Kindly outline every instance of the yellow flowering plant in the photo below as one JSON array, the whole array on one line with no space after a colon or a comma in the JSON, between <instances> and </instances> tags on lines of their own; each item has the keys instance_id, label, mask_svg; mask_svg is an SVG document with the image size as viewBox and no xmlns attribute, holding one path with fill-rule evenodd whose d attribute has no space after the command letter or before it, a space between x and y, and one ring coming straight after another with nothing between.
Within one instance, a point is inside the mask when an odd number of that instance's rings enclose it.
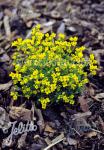
<instances>
[{"instance_id":1,"label":"yellow flowering plant","mask_svg":"<svg viewBox=\"0 0 104 150\"><path fill-rule=\"evenodd\" d=\"M14 86L14 88L11 92L11 96L13 96L13 99L17 100L19 93L20 95L19 91L21 91L23 96L29 99L34 94L37 98L37 102L41 103L43 109L45 109L47 105L56 102L60 102L62 101L66 103L74 104L74 99L75 95L81 93L82 90L86 83L88 83L88 76L92 74L93 75L97 74L96 73L97 67L97 62L95 59L93 54L90 54L90 57L86 60L83 55L83 51L86 50L84 46L79 47L77 46L77 42L78 38L76 37L70 37L69 40L65 41L65 35L60 33L57 38L55 33L51 33L50 36L48 33L44 34L40 31L40 25L37 25L36 27L32 29L31 35L31 39L25 39L19 38L15 41L12 44L12 46L16 47L16 51L13 55L13 60L14 70L15 71L10 73L10 77L12 78Z\"/></svg>"}]
</instances>

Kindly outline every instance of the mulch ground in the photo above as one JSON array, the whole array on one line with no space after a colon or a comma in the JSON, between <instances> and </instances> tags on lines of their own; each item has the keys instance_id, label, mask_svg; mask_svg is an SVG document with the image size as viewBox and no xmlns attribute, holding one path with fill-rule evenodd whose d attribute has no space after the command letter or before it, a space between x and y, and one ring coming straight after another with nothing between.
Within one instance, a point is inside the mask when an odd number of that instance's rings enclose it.
<instances>
[{"instance_id":1,"label":"mulch ground","mask_svg":"<svg viewBox=\"0 0 104 150\"><path fill-rule=\"evenodd\" d=\"M47 149L54 150L104 150L104 1L102 0L17 0L0 0L0 149L3 150L49 150ZM88 55L90 53L94 53L99 65L99 69L96 76L90 78L90 82L89 82L81 96L76 99L76 104L73 106L63 104L57 105L52 106L45 110L44 111L34 105L35 99L30 98L30 101L26 101L22 98L14 102L10 96L10 91L12 87L12 82L9 76L9 74L13 69L11 56L15 50L11 46L12 41L19 37L26 38L30 37L31 28L37 24L37 23L41 24L43 34L44 33L49 32L64 33L67 37L75 35L79 37L79 45L85 45L86 47L85 55ZM11 122L15 122L13 121L17 121L16 127L22 121L25 125L27 121L33 121L37 127L37 131L25 133L13 136L13 138L9 143L7 140L11 132ZM2 131L4 130L8 131L5 133Z\"/></svg>"}]
</instances>

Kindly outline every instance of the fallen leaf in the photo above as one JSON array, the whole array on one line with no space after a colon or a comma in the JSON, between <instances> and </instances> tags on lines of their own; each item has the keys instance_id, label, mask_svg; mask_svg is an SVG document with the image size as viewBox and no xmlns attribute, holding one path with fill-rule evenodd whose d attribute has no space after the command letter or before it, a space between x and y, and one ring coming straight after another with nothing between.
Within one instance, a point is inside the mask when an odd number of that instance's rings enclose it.
<instances>
[{"instance_id":1,"label":"fallen leaf","mask_svg":"<svg viewBox=\"0 0 104 150\"><path fill-rule=\"evenodd\" d=\"M98 132L92 131L88 133L87 132L87 137L90 138L94 137L98 134L96 133Z\"/></svg>"},{"instance_id":2,"label":"fallen leaf","mask_svg":"<svg viewBox=\"0 0 104 150\"><path fill-rule=\"evenodd\" d=\"M23 148L24 146L25 148L26 141L25 141L27 136L27 132L23 133L25 134L22 134L18 141L18 145L17 143L19 149Z\"/></svg>"},{"instance_id":3,"label":"fallen leaf","mask_svg":"<svg viewBox=\"0 0 104 150\"><path fill-rule=\"evenodd\" d=\"M8 81L10 82L4 84L0 84L0 91L5 90L5 91L9 89L12 85L12 81Z\"/></svg>"},{"instance_id":4,"label":"fallen leaf","mask_svg":"<svg viewBox=\"0 0 104 150\"><path fill-rule=\"evenodd\" d=\"M95 98L98 99L104 99L104 93L100 93L96 95Z\"/></svg>"},{"instance_id":5,"label":"fallen leaf","mask_svg":"<svg viewBox=\"0 0 104 150\"><path fill-rule=\"evenodd\" d=\"M87 98L86 100L84 96L80 96L79 99L80 106L83 112L85 112L89 111L89 107L87 103Z\"/></svg>"},{"instance_id":6,"label":"fallen leaf","mask_svg":"<svg viewBox=\"0 0 104 150\"><path fill-rule=\"evenodd\" d=\"M6 112L4 108L0 107L0 127L4 132L10 128L11 127L11 123L9 117L9 116Z\"/></svg>"},{"instance_id":7,"label":"fallen leaf","mask_svg":"<svg viewBox=\"0 0 104 150\"><path fill-rule=\"evenodd\" d=\"M0 62L3 62L1 63L6 62L10 61L10 57L5 53L1 56L3 57L0 57Z\"/></svg>"},{"instance_id":8,"label":"fallen leaf","mask_svg":"<svg viewBox=\"0 0 104 150\"><path fill-rule=\"evenodd\" d=\"M78 142L76 142L78 141L72 138L68 137L67 140L69 145L77 145Z\"/></svg>"},{"instance_id":9,"label":"fallen leaf","mask_svg":"<svg viewBox=\"0 0 104 150\"><path fill-rule=\"evenodd\" d=\"M47 124L45 127L45 130L43 131L53 133L56 131L54 129Z\"/></svg>"},{"instance_id":10,"label":"fallen leaf","mask_svg":"<svg viewBox=\"0 0 104 150\"><path fill-rule=\"evenodd\" d=\"M101 125L102 130L104 131L104 123L103 119L99 116L99 121Z\"/></svg>"},{"instance_id":11,"label":"fallen leaf","mask_svg":"<svg viewBox=\"0 0 104 150\"><path fill-rule=\"evenodd\" d=\"M87 88L88 92L88 93L90 96L94 96L95 92L93 87L91 85Z\"/></svg>"},{"instance_id":12,"label":"fallen leaf","mask_svg":"<svg viewBox=\"0 0 104 150\"><path fill-rule=\"evenodd\" d=\"M14 119L17 120L17 119L27 121L31 121L32 119L32 111L22 107L18 107L12 106L9 113L9 116Z\"/></svg>"},{"instance_id":13,"label":"fallen leaf","mask_svg":"<svg viewBox=\"0 0 104 150\"><path fill-rule=\"evenodd\" d=\"M91 112L89 111L84 113L79 113L72 115L74 116L73 120L80 118L84 118L90 116L91 116Z\"/></svg>"}]
</instances>

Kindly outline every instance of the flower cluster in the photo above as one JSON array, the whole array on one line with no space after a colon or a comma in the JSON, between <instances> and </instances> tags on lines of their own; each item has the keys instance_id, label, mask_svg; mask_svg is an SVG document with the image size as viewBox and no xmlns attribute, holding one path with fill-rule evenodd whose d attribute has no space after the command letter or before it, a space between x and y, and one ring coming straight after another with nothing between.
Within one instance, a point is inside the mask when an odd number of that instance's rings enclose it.
<instances>
[{"instance_id":1,"label":"flower cluster","mask_svg":"<svg viewBox=\"0 0 104 150\"><path fill-rule=\"evenodd\" d=\"M11 72L10 76L12 77L14 85L15 90L11 92L11 97L12 95L14 99L17 99L18 95L18 88L22 93L23 95L29 99L31 95L36 95L37 99L37 101L41 103L43 109L45 109L48 104L50 103L63 101L66 103L74 104L74 96L79 93L80 93L85 84L88 83L88 74L85 68L89 69L90 74L96 74L97 67L97 63L95 59L93 54L91 54L89 59L87 60L85 59L83 55L83 51L86 50L84 46L79 47L77 46L77 42L78 38L76 37L70 37L68 41L65 40L65 35L63 34L59 34L57 38L55 33L53 33L49 35L48 33L44 34L40 31L40 27L38 24L32 31L32 35L30 39L26 39L24 40L20 38L13 42L12 45L16 47L16 51L13 55L13 58L14 72Z\"/></svg>"}]
</instances>

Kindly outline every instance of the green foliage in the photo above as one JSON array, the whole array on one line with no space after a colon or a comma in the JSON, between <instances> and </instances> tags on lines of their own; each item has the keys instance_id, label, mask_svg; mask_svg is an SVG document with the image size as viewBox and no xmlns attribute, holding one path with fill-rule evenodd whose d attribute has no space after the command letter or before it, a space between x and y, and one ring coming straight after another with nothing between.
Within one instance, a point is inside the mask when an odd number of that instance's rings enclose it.
<instances>
[{"instance_id":1,"label":"green foliage","mask_svg":"<svg viewBox=\"0 0 104 150\"><path fill-rule=\"evenodd\" d=\"M74 104L74 98L75 94L80 93L86 83L88 83L88 75L91 74L96 74L97 67L97 63L95 59L93 54L90 54L90 57L87 61L83 56L83 52L86 48L83 46L79 47L77 46L77 42L78 38L76 37L70 37L68 41L65 40L65 35L63 34L59 34L57 39L55 32L50 35L48 33L44 34L40 32L40 25L37 25L32 31L32 35L30 39L21 40L23 38L19 38L11 44L16 47L16 51L13 55L13 63L15 70L15 72L11 72L10 77L11 75L14 85L14 89L11 93L11 96L13 96L13 99L17 99L18 95L18 89L20 89L25 97L29 99L31 95L36 95L38 100L41 104L43 109L45 109L48 103L58 102L63 101L67 103ZM86 70L85 72L86 67L89 71L89 73L88 74Z\"/></svg>"}]
</instances>

